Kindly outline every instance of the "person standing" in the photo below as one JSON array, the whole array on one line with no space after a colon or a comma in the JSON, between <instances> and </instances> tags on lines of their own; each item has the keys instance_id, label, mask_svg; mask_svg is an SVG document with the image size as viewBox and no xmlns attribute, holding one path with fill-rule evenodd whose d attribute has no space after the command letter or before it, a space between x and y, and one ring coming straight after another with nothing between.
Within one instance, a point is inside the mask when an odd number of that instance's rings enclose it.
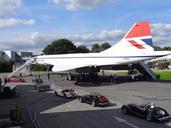
<instances>
[{"instance_id":1,"label":"person standing","mask_svg":"<svg viewBox=\"0 0 171 128\"><path fill-rule=\"evenodd\" d=\"M48 80L49 82L50 79L50 74L49 73L47 74Z\"/></svg>"},{"instance_id":2,"label":"person standing","mask_svg":"<svg viewBox=\"0 0 171 128\"><path fill-rule=\"evenodd\" d=\"M4 83L5 85L8 81L6 77L4 79Z\"/></svg>"},{"instance_id":3,"label":"person standing","mask_svg":"<svg viewBox=\"0 0 171 128\"><path fill-rule=\"evenodd\" d=\"M2 85L2 79L0 77L0 88Z\"/></svg>"},{"instance_id":4,"label":"person standing","mask_svg":"<svg viewBox=\"0 0 171 128\"><path fill-rule=\"evenodd\" d=\"M38 74L38 78L40 79L40 74Z\"/></svg>"}]
</instances>

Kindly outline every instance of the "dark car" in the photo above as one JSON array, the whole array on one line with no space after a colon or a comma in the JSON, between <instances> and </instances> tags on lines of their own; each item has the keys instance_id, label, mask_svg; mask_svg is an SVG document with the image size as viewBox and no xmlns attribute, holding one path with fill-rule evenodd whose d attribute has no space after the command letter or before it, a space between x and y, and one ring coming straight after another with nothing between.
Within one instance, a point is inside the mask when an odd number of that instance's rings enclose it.
<instances>
[{"instance_id":1,"label":"dark car","mask_svg":"<svg viewBox=\"0 0 171 128\"><path fill-rule=\"evenodd\" d=\"M105 106L109 105L110 102L109 101L106 97L100 94L94 93L92 93L87 95L81 96L80 95L79 99L81 103L86 103L90 104L95 107L96 106Z\"/></svg>"},{"instance_id":2,"label":"dark car","mask_svg":"<svg viewBox=\"0 0 171 128\"><path fill-rule=\"evenodd\" d=\"M171 117L169 113L164 109L160 107L155 106L151 106L147 104L126 104L128 105L123 105L121 108L121 112L125 114L130 114L138 116L144 118L149 121L160 121L158 122L165 121L171 119Z\"/></svg>"}]
</instances>

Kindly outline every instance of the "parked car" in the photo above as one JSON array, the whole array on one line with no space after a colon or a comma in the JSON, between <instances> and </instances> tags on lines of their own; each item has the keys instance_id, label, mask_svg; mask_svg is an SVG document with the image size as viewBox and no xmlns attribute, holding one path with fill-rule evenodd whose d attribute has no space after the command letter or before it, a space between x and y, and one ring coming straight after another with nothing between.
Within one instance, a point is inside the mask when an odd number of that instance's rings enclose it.
<instances>
[{"instance_id":1,"label":"parked car","mask_svg":"<svg viewBox=\"0 0 171 128\"><path fill-rule=\"evenodd\" d=\"M70 88L68 89L56 89L54 92L56 96L60 96L66 98L74 98L78 97L78 92L75 90Z\"/></svg>"},{"instance_id":2,"label":"parked car","mask_svg":"<svg viewBox=\"0 0 171 128\"><path fill-rule=\"evenodd\" d=\"M149 121L165 121L171 119L171 117L169 113L164 109L160 107L156 106L155 105L151 103L149 104L150 103L144 104L140 104L134 103L136 104L131 104L123 105L121 108L121 112L125 114L130 114L138 116L144 118Z\"/></svg>"},{"instance_id":3,"label":"parked car","mask_svg":"<svg viewBox=\"0 0 171 128\"><path fill-rule=\"evenodd\" d=\"M1 86L0 91L0 97L7 97L8 98L16 96L16 92L17 94L16 89L16 85L15 85L11 83L6 83L5 85Z\"/></svg>"},{"instance_id":4,"label":"parked car","mask_svg":"<svg viewBox=\"0 0 171 128\"><path fill-rule=\"evenodd\" d=\"M38 85L37 84L37 88L39 92L44 91L49 91L50 89L50 84L48 83L42 83Z\"/></svg>"},{"instance_id":5,"label":"parked car","mask_svg":"<svg viewBox=\"0 0 171 128\"><path fill-rule=\"evenodd\" d=\"M43 83L43 80L39 78L34 78L36 79L32 79L32 82L36 84L40 84Z\"/></svg>"},{"instance_id":6,"label":"parked car","mask_svg":"<svg viewBox=\"0 0 171 128\"><path fill-rule=\"evenodd\" d=\"M81 103L86 103L90 104L95 107L96 106L106 106L110 104L109 100L104 96L100 94L94 93L92 93L87 95L81 96L80 95L79 99Z\"/></svg>"},{"instance_id":7,"label":"parked car","mask_svg":"<svg viewBox=\"0 0 171 128\"><path fill-rule=\"evenodd\" d=\"M10 77L9 79L8 77L8 82L15 82L13 83L20 82L25 82L25 80L23 78L19 77Z\"/></svg>"}]
</instances>

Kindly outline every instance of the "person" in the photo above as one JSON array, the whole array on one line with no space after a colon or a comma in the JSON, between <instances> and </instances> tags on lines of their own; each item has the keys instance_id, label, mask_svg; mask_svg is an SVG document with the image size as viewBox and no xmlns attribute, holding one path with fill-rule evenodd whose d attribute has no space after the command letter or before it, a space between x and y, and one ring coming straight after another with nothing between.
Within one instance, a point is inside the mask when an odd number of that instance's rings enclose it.
<instances>
[{"instance_id":1,"label":"person","mask_svg":"<svg viewBox=\"0 0 171 128\"><path fill-rule=\"evenodd\" d=\"M4 79L4 83L5 85L8 81L6 77Z\"/></svg>"},{"instance_id":2,"label":"person","mask_svg":"<svg viewBox=\"0 0 171 128\"><path fill-rule=\"evenodd\" d=\"M101 70L102 75L105 76L104 70Z\"/></svg>"},{"instance_id":3,"label":"person","mask_svg":"<svg viewBox=\"0 0 171 128\"><path fill-rule=\"evenodd\" d=\"M146 114L147 118L147 119L151 119L152 111L155 106L154 103L149 103L144 106L146 107L145 109L147 112L147 116Z\"/></svg>"},{"instance_id":4,"label":"person","mask_svg":"<svg viewBox=\"0 0 171 128\"><path fill-rule=\"evenodd\" d=\"M114 81L113 79L114 83L116 83L118 82L117 78L118 80L117 74L112 75L114 76Z\"/></svg>"},{"instance_id":5,"label":"person","mask_svg":"<svg viewBox=\"0 0 171 128\"><path fill-rule=\"evenodd\" d=\"M149 103L145 104L144 108L147 110L150 110L154 108L155 107L154 103Z\"/></svg>"},{"instance_id":6,"label":"person","mask_svg":"<svg viewBox=\"0 0 171 128\"><path fill-rule=\"evenodd\" d=\"M2 79L0 77L0 88L2 85Z\"/></svg>"},{"instance_id":7,"label":"person","mask_svg":"<svg viewBox=\"0 0 171 128\"><path fill-rule=\"evenodd\" d=\"M38 74L38 78L40 79L40 74Z\"/></svg>"},{"instance_id":8,"label":"person","mask_svg":"<svg viewBox=\"0 0 171 128\"><path fill-rule=\"evenodd\" d=\"M97 97L100 97L102 95L98 94L97 93Z\"/></svg>"},{"instance_id":9,"label":"person","mask_svg":"<svg viewBox=\"0 0 171 128\"><path fill-rule=\"evenodd\" d=\"M49 82L50 79L50 74L49 73L47 74L48 80Z\"/></svg>"},{"instance_id":10,"label":"person","mask_svg":"<svg viewBox=\"0 0 171 128\"><path fill-rule=\"evenodd\" d=\"M152 109L155 107L154 103L149 103L149 108Z\"/></svg>"}]
</instances>

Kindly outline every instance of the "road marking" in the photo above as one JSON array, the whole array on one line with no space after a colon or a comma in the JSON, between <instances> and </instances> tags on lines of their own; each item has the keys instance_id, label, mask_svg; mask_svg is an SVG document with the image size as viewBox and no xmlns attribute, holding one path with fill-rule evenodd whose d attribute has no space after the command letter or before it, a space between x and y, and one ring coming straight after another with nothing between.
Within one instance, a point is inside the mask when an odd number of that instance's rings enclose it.
<instances>
[{"instance_id":1,"label":"road marking","mask_svg":"<svg viewBox=\"0 0 171 128\"><path fill-rule=\"evenodd\" d=\"M138 127L137 126L132 124L121 118L116 116L113 117L119 122L125 123L126 124L132 127L133 128L140 128Z\"/></svg>"}]
</instances>

